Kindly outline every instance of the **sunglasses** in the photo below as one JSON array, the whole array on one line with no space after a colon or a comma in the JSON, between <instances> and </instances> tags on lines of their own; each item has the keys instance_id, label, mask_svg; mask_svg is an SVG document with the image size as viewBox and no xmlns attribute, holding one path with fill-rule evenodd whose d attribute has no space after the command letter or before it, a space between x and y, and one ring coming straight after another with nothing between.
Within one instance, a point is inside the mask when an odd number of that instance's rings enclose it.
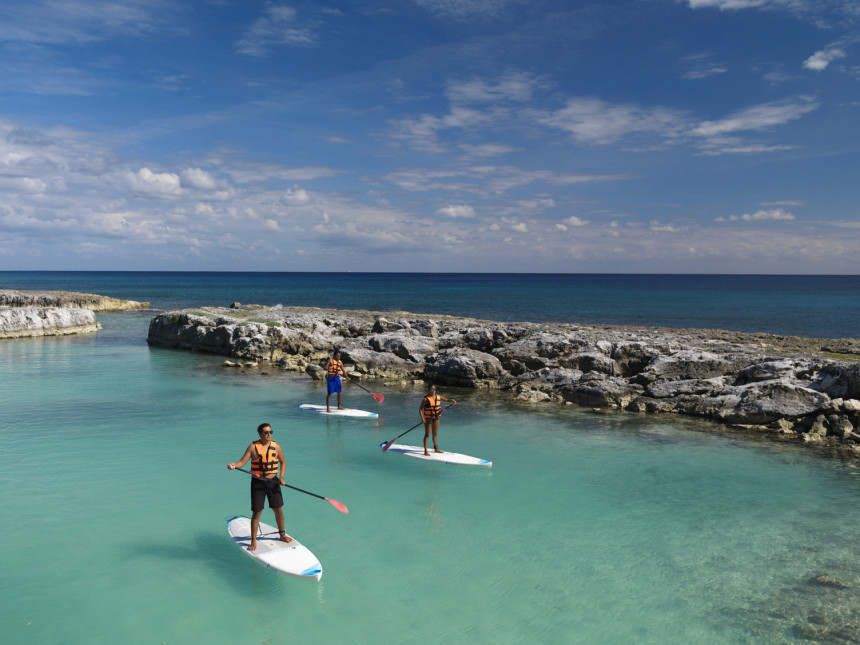
<instances>
[{"instance_id":1,"label":"sunglasses","mask_svg":"<svg viewBox=\"0 0 860 645\"><path fill-rule=\"evenodd\" d=\"M272 435L273 433L273 431L269 430L271 431L263 431L259 434L264 435Z\"/></svg>"}]
</instances>

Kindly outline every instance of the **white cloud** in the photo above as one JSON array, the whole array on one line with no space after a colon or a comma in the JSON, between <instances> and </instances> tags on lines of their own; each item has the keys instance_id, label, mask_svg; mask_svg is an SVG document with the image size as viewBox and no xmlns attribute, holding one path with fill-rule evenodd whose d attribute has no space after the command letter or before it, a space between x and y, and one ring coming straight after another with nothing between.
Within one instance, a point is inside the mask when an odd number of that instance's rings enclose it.
<instances>
[{"instance_id":1,"label":"white cloud","mask_svg":"<svg viewBox=\"0 0 860 645\"><path fill-rule=\"evenodd\" d=\"M467 144L462 144L458 147L465 152L467 158L483 158L504 155L515 151L518 149L508 145L498 144L488 144L475 145Z\"/></svg>"},{"instance_id":2,"label":"white cloud","mask_svg":"<svg viewBox=\"0 0 860 645\"><path fill-rule=\"evenodd\" d=\"M571 226L578 227L587 225L589 223L587 220L583 220L576 216L571 216L565 221Z\"/></svg>"},{"instance_id":3,"label":"white cloud","mask_svg":"<svg viewBox=\"0 0 860 645\"><path fill-rule=\"evenodd\" d=\"M0 33L0 41L55 44L94 42L117 36L140 36L154 31L162 26L164 20L173 10L170 3L162 0L114 0L107 2L100 0L31 0L22 3L0 2L0 22L4 26Z\"/></svg>"},{"instance_id":4,"label":"white cloud","mask_svg":"<svg viewBox=\"0 0 860 645\"><path fill-rule=\"evenodd\" d=\"M710 76L726 73L728 71L725 65L715 62L711 53L701 53L687 56L682 59L682 63L689 68L681 77L690 80L698 80L706 78Z\"/></svg>"},{"instance_id":5,"label":"white cloud","mask_svg":"<svg viewBox=\"0 0 860 645\"><path fill-rule=\"evenodd\" d=\"M48 185L42 180L38 178L26 177L18 177L0 176L0 192L16 192L31 193L35 194L44 192Z\"/></svg>"},{"instance_id":6,"label":"white cloud","mask_svg":"<svg viewBox=\"0 0 860 645\"><path fill-rule=\"evenodd\" d=\"M453 218L471 218L475 217L475 211L471 206L465 205L449 205L436 211L437 214L444 215Z\"/></svg>"},{"instance_id":7,"label":"white cloud","mask_svg":"<svg viewBox=\"0 0 860 645\"><path fill-rule=\"evenodd\" d=\"M316 44L316 38L314 34L309 28L295 25L296 11L290 7L269 3L263 10L264 15L259 18L246 29L242 37L236 44L236 53L257 57L266 56L273 47L285 45L300 46L307 46Z\"/></svg>"},{"instance_id":8,"label":"white cloud","mask_svg":"<svg viewBox=\"0 0 860 645\"><path fill-rule=\"evenodd\" d=\"M477 16L484 19L499 16L510 4L522 4L524 0L412 0L417 4L431 13L444 18L452 18L462 20Z\"/></svg>"},{"instance_id":9,"label":"white cloud","mask_svg":"<svg viewBox=\"0 0 860 645\"><path fill-rule=\"evenodd\" d=\"M687 0L691 9L707 8L717 8L721 10L755 8L767 5L771 0Z\"/></svg>"},{"instance_id":10,"label":"white cloud","mask_svg":"<svg viewBox=\"0 0 860 645\"><path fill-rule=\"evenodd\" d=\"M803 68L814 71L822 71L827 68L830 62L845 57L846 55L845 51L837 47L817 51L806 60L803 64Z\"/></svg>"},{"instance_id":11,"label":"white cloud","mask_svg":"<svg viewBox=\"0 0 860 645\"><path fill-rule=\"evenodd\" d=\"M526 223L521 222L511 226L511 229L517 232L522 233L528 233L529 230L526 224Z\"/></svg>"},{"instance_id":12,"label":"white cloud","mask_svg":"<svg viewBox=\"0 0 860 645\"><path fill-rule=\"evenodd\" d=\"M550 113L538 115L537 120L542 124L569 132L577 143L589 145L606 145L633 134L640 133L651 133L669 139L679 137L687 127L688 119L687 114L677 110L659 107L653 108L644 108L632 105L612 105L602 100L591 98L573 98L568 100L565 107Z\"/></svg>"},{"instance_id":13,"label":"white cloud","mask_svg":"<svg viewBox=\"0 0 860 645\"><path fill-rule=\"evenodd\" d=\"M449 81L446 94L451 103L512 101L523 102L531 100L535 88L545 84L529 74L521 73L505 75L494 82L490 82L480 79L474 79L470 81Z\"/></svg>"},{"instance_id":14,"label":"white cloud","mask_svg":"<svg viewBox=\"0 0 860 645\"><path fill-rule=\"evenodd\" d=\"M795 200L781 200L777 201L761 202L760 205L763 206L789 206L787 207L795 206L795 207L804 205L804 202L799 201Z\"/></svg>"},{"instance_id":15,"label":"white cloud","mask_svg":"<svg viewBox=\"0 0 860 645\"><path fill-rule=\"evenodd\" d=\"M310 203L311 199L307 191L297 186L295 186L285 191L284 198L285 203L295 206L302 206Z\"/></svg>"},{"instance_id":16,"label":"white cloud","mask_svg":"<svg viewBox=\"0 0 860 645\"><path fill-rule=\"evenodd\" d=\"M790 221L796 218L793 214L781 208L769 210L760 210L750 214L744 214L739 216L733 215L728 218L718 218L714 221L722 222L727 221Z\"/></svg>"},{"instance_id":17,"label":"white cloud","mask_svg":"<svg viewBox=\"0 0 860 645\"><path fill-rule=\"evenodd\" d=\"M183 170L180 176L182 185L203 190L212 190L217 188L217 183L214 177L208 172L199 168L188 168Z\"/></svg>"},{"instance_id":18,"label":"white cloud","mask_svg":"<svg viewBox=\"0 0 860 645\"><path fill-rule=\"evenodd\" d=\"M808 97L797 97L799 98L781 100L757 105L738 111L726 118L714 121L704 121L690 131L694 136L710 137L739 131L754 130L761 130L793 121L818 108L819 103Z\"/></svg>"},{"instance_id":19,"label":"white cloud","mask_svg":"<svg viewBox=\"0 0 860 645\"><path fill-rule=\"evenodd\" d=\"M122 176L128 188L136 193L151 195L155 196L160 195L179 195L182 191L181 184L179 175L172 173L160 173L154 172L147 167L143 167L138 172L126 171Z\"/></svg>"}]
</instances>

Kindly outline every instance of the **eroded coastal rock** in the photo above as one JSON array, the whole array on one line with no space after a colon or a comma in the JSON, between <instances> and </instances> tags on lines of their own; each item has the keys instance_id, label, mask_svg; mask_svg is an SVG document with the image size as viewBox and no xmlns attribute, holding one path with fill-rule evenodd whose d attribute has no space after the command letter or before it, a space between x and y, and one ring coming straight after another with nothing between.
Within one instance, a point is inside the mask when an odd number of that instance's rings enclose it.
<instances>
[{"instance_id":1,"label":"eroded coastal rock","mask_svg":"<svg viewBox=\"0 0 860 645\"><path fill-rule=\"evenodd\" d=\"M346 311L311 308L271 308L234 303L231 307L173 311L153 317L147 339L152 345L210 352L246 361L264 361L322 379L321 361L339 348L351 373L367 377L406 380L422 379L443 384L510 391L522 402L568 404L635 412L674 413L702 417L782 438L836 449L842 454L860 456L860 361L860 341L849 339L815 339L711 330L683 330L597 325L504 323L446 316L428 316L397 312Z\"/></svg>"},{"instance_id":2,"label":"eroded coastal rock","mask_svg":"<svg viewBox=\"0 0 860 645\"><path fill-rule=\"evenodd\" d=\"M58 291L42 291L0 290L0 339L92 333L101 329L94 312L116 312L149 307L149 303L118 299L94 294Z\"/></svg>"},{"instance_id":3,"label":"eroded coastal rock","mask_svg":"<svg viewBox=\"0 0 860 645\"><path fill-rule=\"evenodd\" d=\"M25 307L16 307L12 308L0 307L0 339L78 334L95 332L101 329L93 311L85 309L71 308Z\"/></svg>"},{"instance_id":4,"label":"eroded coastal rock","mask_svg":"<svg viewBox=\"0 0 860 645\"><path fill-rule=\"evenodd\" d=\"M150 307L150 303L116 299L110 297L94 294L59 291L42 291L0 290L0 306L15 307L46 307L80 309L85 309L101 313L125 311L135 309L145 309Z\"/></svg>"}]
</instances>

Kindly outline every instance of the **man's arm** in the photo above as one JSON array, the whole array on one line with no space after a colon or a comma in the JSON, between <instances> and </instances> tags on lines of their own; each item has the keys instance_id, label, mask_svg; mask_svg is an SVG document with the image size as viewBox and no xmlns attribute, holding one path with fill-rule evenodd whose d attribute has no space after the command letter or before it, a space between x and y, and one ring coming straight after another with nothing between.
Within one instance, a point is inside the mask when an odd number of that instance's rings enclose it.
<instances>
[{"instance_id":1,"label":"man's arm","mask_svg":"<svg viewBox=\"0 0 860 645\"><path fill-rule=\"evenodd\" d=\"M278 453L277 457L279 462L279 471L280 475L279 479L281 485L285 485L284 477L285 473L285 459L282 450L279 445L278 449Z\"/></svg>"},{"instance_id":2,"label":"man's arm","mask_svg":"<svg viewBox=\"0 0 860 645\"><path fill-rule=\"evenodd\" d=\"M244 466L251 457L252 455L252 445L249 445L244 454L240 460L236 462L228 464L228 469L232 470L236 468L240 468Z\"/></svg>"}]
</instances>

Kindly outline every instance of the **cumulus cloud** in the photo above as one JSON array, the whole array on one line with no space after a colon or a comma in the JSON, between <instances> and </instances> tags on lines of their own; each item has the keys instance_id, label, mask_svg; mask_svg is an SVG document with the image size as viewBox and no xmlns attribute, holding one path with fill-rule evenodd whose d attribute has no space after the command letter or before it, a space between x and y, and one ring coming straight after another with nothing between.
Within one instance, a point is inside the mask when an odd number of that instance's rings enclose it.
<instances>
[{"instance_id":1,"label":"cumulus cloud","mask_svg":"<svg viewBox=\"0 0 860 645\"><path fill-rule=\"evenodd\" d=\"M822 71L827 68L831 61L846 57L846 53L843 49L836 47L822 50L816 52L803 62L803 68L814 71Z\"/></svg>"},{"instance_id":2,"label":"cumulus cloud","mask_svg":"<svg viewBox=\"0 0 860 645\"><path fill-rule=\"evenodd\" d=\"M18 177L0 176L0 192L18 192L31 193L35 194L44 192L48 185L42 180L38 178L26 177Z\"/></svg>"},{"instance_id":3,"label":"cumulus cloud","mask_svg":"<svg viewBox=\"0 0 860 645\"><path fill-rule=\"evenodd\" d=\"M242 54L255 57L265 57L273 47L285 45L300 46L307 46L316 44L316 38L312 30L305 26L296 25L296 11L290 7L270 3L263 9L263 14L246 29L242 37L236 44L236 52Z\"/></svg>"},{"instance_id":4,"label":"cumulus cloud","mask_svg":"<svg viewBox=\"0 0 860 645\"><path fill-rule=\"evenodd\" d=\"M511 229L517 232L522 233L528 233L529 229L526 223L521 222L511 226Z\"/></svg>"},{"instance_id":5,"label":"cumulus cloud","mask_svg":"<svg viewBox=\"0 0 860 645\"><path fill-rule=\"evenodd\" d=\"M475 217L475 211L471 206L465 205L449 205L436 211L437 214L453 218L471 218Z\"/></svg>"},{"instance_id":6,"label":"cumulus cloud","mask_svg":"<svg viewBox=\"0 0 860 645\"><path fill-rule=\"evenodd\" d=\"M128 188L136 193L151 195L163 195L167 196L180 194L182 192L181 181L179 175L172 173L160 173L154 172L147 167L144 167L136 172L127 171L122 175Z\"/></svg>"},{"instance_id":7,"label":"cumulus cloud","mask_svg":"<svg viewBox=\"0 0 860 645\"><path fill-rule=\"evenodd\" d=\"M580 218L576 216L572 216L565 220L568 225L576 227L583 226L587 225L589 222Z\"/></svg>"},{"instance_id":8,"label":"cumulus cloud","mask_svg":"<svg viewBox=\"0 0 860 645\"><path fill-rule=\"evenodd\" d=\"M287 204L295 206L302 206L308 204L311 200L310 196L307 191L297 186L294 186L286 191L284 195L284 200Z\"/></svg>"},{"instance_id":9,"label":"cumulus cloud","mask_svg":"<svg viewBox=\"0 0 860 645\"><path fill-rule=\"evenodd\" d=\"M217 188L217 183L212 174L199 168L189 168L182 171L181 176L181 182L183 186L205 190L212 190Z\"/></svg>"}]
</instances>

